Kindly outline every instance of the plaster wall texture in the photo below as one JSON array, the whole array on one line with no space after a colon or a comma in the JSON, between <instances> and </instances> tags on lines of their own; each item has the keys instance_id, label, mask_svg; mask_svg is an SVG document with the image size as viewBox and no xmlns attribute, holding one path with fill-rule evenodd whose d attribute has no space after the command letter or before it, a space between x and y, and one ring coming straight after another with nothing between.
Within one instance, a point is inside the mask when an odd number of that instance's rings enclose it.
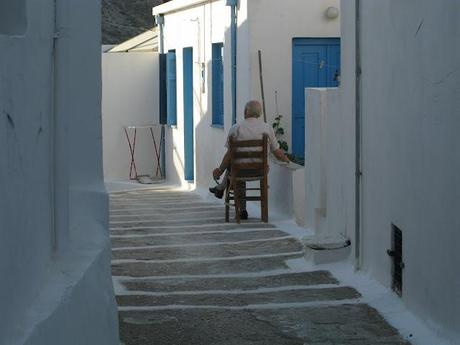
<instances>
[{"instance_id":1,"label":"plaster wall texture","mask_svg":"<svg viewBox=\"0 0 460 345\"><path fill-rule=\"evenodd\" d=\"M460 203L460 184L458 170L460 163L460 144L456 130L459 126L460 94L460 76L458 35L460 31L458 16L460 4L454 1L444 0L435 3L429 0L404 2L389 0L376 2L363 0L362 5L362 133L362 224L361 267L386 287L391 287L391 260L385 252L391 248L391 229L393 223L403 231L403 259L405 263L402 299L409 309L433 327L435 331L457 344L460 326L460 277L457 273L460 260L458 251L460 220L458 210ZM355 57L355 1L342 1L342 68L341 85L338 91L326 91L327 109L326 118L340 119L334 131L341 130L342 135L336 138L327 137L327 144L343 145L343 154L336 163L341 168L331 175L327 174L327 193L343 193L345 212L333 215L335 225L353 228L354 173ZM327 160L337 156L328 149ZM354 244L355 239L352 231L347 233ZM318 102L320 95L308 101ZM314 169L320 169L322 165L318 161ZM331 215L327 206L327 219Z\"/></svg>"},{"instance_id":2,"label":"plaster wall texture","mask_svg":"<svg viewBox=\"0 0 460 345\"><path fill-rule=\"evenodd\" d=\"M346 235L353 245L355 243L355 165L356 147L355 143L356 139L355 112L356 108L355 95L356 76L355 75L356 66L355 51L355 0L341 0L341 30L342 34L341 39L341 82L338 90L339 106L339 110L331 108L329 109L339 112L333 116L340 119L337 124L340 129L340 138L335 139L335 143L340 146L344 153L335 159L341 168L335 171L330 171L330 174L335 174L329 178L340 181L340 188L343 200L343 218L336 218L335 223L346 228ZM350 258L354 258L356 254L354 245L352 246ZM339 214L339 209L334 214Z\"/></svg>"},{"instance_id":3,"label":"plaster wall texture","mask_svg":"<svg viewBox=\"0 0 460 345\"><path fill-rule=\"evenodd\" d=\"M26 0L19 0L17 1L2 1L0 4L0 34L21 35L25 33L27 27Z\"/></svg>"},{"instance_id":4,"label":"plaster wall texture","mask_svg":"<svg viewBox=\"0 0 460 345\"><path fill-rule=\"evenodd\" d=\"M107 230L107 197L103 186L102 173L100 102L100 3L96 1L71 1L57 0L55 18L53 1L29 2L17 16L24 16L26 23L23 30L0 30L0 46L3 52L0 58L0 114L1 118L0 135L2 163L0 167L0 273L3 278L0 290L0 344L47 344L64 343L64 333L72 341L80 339L83 330L88 343L113 344L118 341L116 308L110 276L110 247ZM56 19L57 29L60 33L53 59L53 39ZM89 279L96 274L99 280Z\"/></svg>"},{"instance_id":5,"label":"plaster wall texture","mask_svg":"<svg viewBox=\"0 0 460 345\"><path fill-rule=\"evenodd\" d=\"M444 328L457 333L451 340L457 342L460 329L460 277L458 273L460 233L460 174L460 141L458 137L460 102L460 61L458 36L460 31L459 2L452 0L433 1L401 1L363 1L362 53L363 65L362 95L363 99L363 267L388 286L391 277L390 259L384 251L391 246L391 223L397 226L403 231L404 279L403 298L410 308L426 318L434 320Z\"/></svg>"},{"instance_id":6,"label":"plaster wall texture","mask_svg":"<svg viewBox=\"0 0 460 345\"><path fill-rule=\"evenodd\" d=\"M102 106L104 177L106 181L113 180L129 180L130 161L131 157L128 144L124 130L124 126L139 126L150 125L159 123L158 53L102 53ZM138 175L156 175L157 162L155 158L155 150L149 129L138 129L137 134L135 157ZM158 146L160 137L160 128L154 128L154 134ZM134 135L134 130L127 130L132 140Z\"/></svg>"},{"instance_id":7,"label":"plaster wall texture","mask_svg":"<svg viewBox=\"0 0 460 345\"><path fill-rule=\"evenodd\" d=\"M177 127L168 130L167 143L167 172L169 181L183 183L183 120L182 89L182 48L193 46L196 62L195 67L195 146L196 158L194 183L185 186L204 188L212 184L211 172L219 163L225 151L224 146L226 136L231 126L231 65L230 8L225 5L225 1L211 1L211 2L192 7L165 15L165 51L176 48L177 60L178 120ZM283 126L288 134L285 139L290 143L291 139L290 135L291 99L292 39L296 37L340 37L340 20L327 20L324 16L325 10L330 6L339 7L339 1L335 0L322 1L316 0L307 2L298 0L281 3L273 0L265 1L243 1L239 2L238 14L237 81L237 119L242 120L244 105L250 99L261 99L257 50L263 51L264 74L267 102L268 122L272 122L276 115L274 96L276 89L279 95L279 112L284 115ZM292 172L282 167L274 166L270 172L270 208L290 216L295 215L295 206L293 200L304 200L302 196L294 197ZM211 44L215 42L224 42L224 97L225 119L224 128L212 128L212 93ZM205 89L201 91L199 63L205 63ZM173 151L173 158L168 156Z\"/></svg>"}]
</instances>

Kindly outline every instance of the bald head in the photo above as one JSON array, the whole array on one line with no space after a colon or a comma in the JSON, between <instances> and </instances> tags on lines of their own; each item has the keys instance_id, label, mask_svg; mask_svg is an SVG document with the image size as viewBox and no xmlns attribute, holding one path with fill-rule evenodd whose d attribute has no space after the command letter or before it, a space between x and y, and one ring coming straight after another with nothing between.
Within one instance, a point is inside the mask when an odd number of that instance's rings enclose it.
<instances>
[{"instance_id":1,"label":"bald head","mask_svg":"<svg viewBox=\"0 0 460 345\"><path fill-rule=\"evenodd\" d=\"M244 114L245 118L258 118L261 116L262 108L261 104L260 102L256 100L252 100L247 103L245 107L245 111Z\"/></svg>"}]
</instances>

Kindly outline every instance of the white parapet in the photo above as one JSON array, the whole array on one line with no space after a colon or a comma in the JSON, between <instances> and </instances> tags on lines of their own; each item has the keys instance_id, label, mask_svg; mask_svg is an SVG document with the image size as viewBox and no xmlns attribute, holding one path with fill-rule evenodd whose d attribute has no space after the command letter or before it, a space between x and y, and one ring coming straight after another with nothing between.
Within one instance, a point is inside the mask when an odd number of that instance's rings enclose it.
<instances>
[{"instance_id":1,"label":"white parapet","mask_svg":"<svg viewBox=\"0 0 460 345\"><path fill-rule=\"evenodd\" d=\"M339 108L339 91L335 88L316 88L306 90L306 151L305 167L306 223L308 227L314 230L315 236L306 240L307 246L328 249L340 248L349 245L348 239L352 230L350 224L352 218L349 212L347 196L353 195L353 180L348 181L347 170L353 157L349 149L353 147L353 137L344 134L342 130L343 126L341 112Z\"/></svg>"}]
</instances>

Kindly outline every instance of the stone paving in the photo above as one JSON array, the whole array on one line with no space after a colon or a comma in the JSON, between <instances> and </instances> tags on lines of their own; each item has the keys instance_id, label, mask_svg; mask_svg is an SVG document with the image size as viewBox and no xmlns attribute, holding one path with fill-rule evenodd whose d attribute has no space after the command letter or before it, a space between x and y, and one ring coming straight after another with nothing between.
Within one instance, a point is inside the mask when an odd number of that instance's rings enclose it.
<instances>
[{"instance_id":1,"label":"stone paving","mask_svg":"<svg viewBox=\"0 0 460 345\"><path fill-rule=\"evenodd\" d=\"M241 225L224 223L223 206L203 201L195 194L164 189L115 193L111 195L110 225L113 248L112 270L119 308L120 337L124 345L388 345L408 344L398 334L374 309L360 302L358 291L342 284L327 271L309 271L290 268L290 262L303 258L303 247L296 239L275 226L250 220Z\"/></svg>"}]
</instances>

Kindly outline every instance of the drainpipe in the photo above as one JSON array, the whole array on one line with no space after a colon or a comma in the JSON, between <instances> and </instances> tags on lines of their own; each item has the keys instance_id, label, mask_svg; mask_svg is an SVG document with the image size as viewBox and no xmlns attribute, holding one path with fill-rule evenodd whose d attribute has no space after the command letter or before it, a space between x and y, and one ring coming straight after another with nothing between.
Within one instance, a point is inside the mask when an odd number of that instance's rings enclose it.
<instances>
[{"instance_id":1,"label":"drainpipe","mask_svg":"<svg viewBox=\"0 0 460 345\"><path fill-rule=\"evenodd\" d=\"M361 64L361 4L360 0L355 0L355 64L356 68L355 73L355 105L356 109L355 118L355 129L356 133L355 144L355 222L355 269L360 271L361 265L361 191L362 173L361 164L362 142L362 127L361 90L362 75Z\"/></svg>"},{"instance_id":2,"label":"drainpipe","mask_svg":"<svg viewBox=\"0 0 460 345\"><path fill-rule=\"evenodd\" d=\"M65 87L67 79L65 72L68 68L67 60L67 51L65 45L69 43L65 32L64 25L68 11L65 0L54 0L54 28L52 49L51 84L50 139L50 201L52 209L51 220L52 224L51 245L54 252L59 253L65 252L68 241L69 233L69 193L70 179L68 167L68 159L69 155L68 146L68 119L65 115L65 97L67 92Z\"/></svg>"},{"instance_id":3,"label":"drainpipe","mask_svg":"<svg viewBox=\"0 0 460 345\"><path fill-rule=\"evenodd\" d=\"M50 82L51 80L50 94L51 98L50 103L50 129L49 152L50 157L49 162L49 190L51 210L50 218L51 222L51 246L54 252L57 250L57 228L56 213L55 209L56 205L56 177L55 179L56 171L56 154L55 145L56 147L55 137L56 129L55 131L56 113L56 99L55 95L56 91L56 63L57 65L56 48L57 40L59 36L57 26L57 0L54 0L53 5L54 24L53 33L52 55L51 68L51 75Z\"/></svg>"},{"instance_id":4,"label":"drainpipe","mask_svg":"<svg viewBox=\"0 0 460 345\"><path fill-rule=\"evenodd\" d=\"M154 17L155 21L155 22L159 28L159 50L160 54L164 54L164 15L161 14Z\"/></svg>"},{"instance_id":5,"label":"drainpipe","mask_svg":"<svg viewBox=\"0 0 460 345\"><path fill-rule=\"evenodd\" d=\"M238 0L227 0L226 5L231 7L231 51L232 75L231 79L232 93L232 124L236 124L237 99L237 10Z\"/></svg>"},{"instance_id":6,"label":"drainpipe","mask_svg":"<svg viewBox=\"0 0 460 345\"><path fill-rule=\"evenodd\" d=\"M155 21L159 28L159 50L160 54L164 54L164 15L155 15ZM161 145L160 143L161 148L160 155L161 167L160 172L161 170L161 175L163 179L166 179L165 170L165 127L163 124L161 127Z\"/></svg>"}]
</instances>

